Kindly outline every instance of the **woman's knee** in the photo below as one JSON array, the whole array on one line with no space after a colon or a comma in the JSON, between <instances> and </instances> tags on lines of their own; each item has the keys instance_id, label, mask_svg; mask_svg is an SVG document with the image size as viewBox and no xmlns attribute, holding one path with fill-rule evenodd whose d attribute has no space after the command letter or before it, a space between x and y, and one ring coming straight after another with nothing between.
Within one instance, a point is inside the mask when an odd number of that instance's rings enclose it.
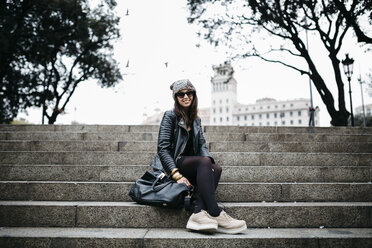
<instances>
[{"instance_id":1,"label":"woman's knee","mask_svg":"<svg viewBox=\"0 0 372 248\"><path fill-rule=\"evenodd\" d=\"M212 164L212 168L213 172L217 174L221 174L222 172L222 167L216 164Z\"/></svg>"},{"instance_id":2,"label":"woman's knee","mask_svg":"<svg viewBox=\"0 0 372 248\"><path fill-rule=\"evenodd\" d=\"M210 170L212 169L212 165L211 161L209 157L199 157L199 159L198 168L204 170L204 169L208 169Z\"/></svg>"},{"instance_id":3,"label":"woman's knee","mask_svg":"<svg viewBox=\"0 0 372 248\"><path fill-rule=\"evenodd\" d=\"M212 166L212 163L210 158L205 156L203 157L201 157L200 162L200 164L210 166Z\"/></svg>"}]
</instances>

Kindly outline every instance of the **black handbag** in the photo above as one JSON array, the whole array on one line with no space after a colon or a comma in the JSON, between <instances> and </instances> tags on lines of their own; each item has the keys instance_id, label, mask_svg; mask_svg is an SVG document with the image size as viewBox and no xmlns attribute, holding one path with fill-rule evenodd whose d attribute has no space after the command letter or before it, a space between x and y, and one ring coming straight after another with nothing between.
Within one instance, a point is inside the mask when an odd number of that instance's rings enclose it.
<instances>
[{"instance_id":1,"label":"black handbag","mask_svg":"<svg viewBox=\"0 0 372 248\"><path fill-rule=\"evenodd\" d=\"M188 211L193 211L194 207L194 203L192 198L194 190L193 185L190 189L183 183L178 183L172 180L168 177L162 172L158 171L152 171L148 170L142 177L135 182L130 191L129 195L132 199L134 201L140 204L155 206L160 206L170 208L174 208L178 209L184 207Z\"/></svg>"}]
</instances>

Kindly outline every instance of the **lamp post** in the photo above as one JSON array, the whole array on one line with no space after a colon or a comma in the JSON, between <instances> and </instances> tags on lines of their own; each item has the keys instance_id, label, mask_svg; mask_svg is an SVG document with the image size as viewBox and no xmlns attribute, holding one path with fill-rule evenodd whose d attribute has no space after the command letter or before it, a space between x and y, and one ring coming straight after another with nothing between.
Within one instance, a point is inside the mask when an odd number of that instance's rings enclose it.
<instances>
[{"instance_id":1,"label":"lamp post","mask_svg":"<svg viewBox=\"0 0 372 248\"><path fill-rule=\"evenodd\" d=\"M312 87L310 73L310 65L308 68L309 76L309 80L310 98L310 109L313 110L314 110L313 101L312 91ZM310 111L310 117L309 126L315 126L314 115L314 111ZM308 35L308 31L306 28L306 47L309 53ZM307 27L307 19L305 16L305 24Z\"/></svg>"},{"instance_id":2,"label":"lamp post","mask_svg":"<svg viewBox=\"0 0 372 248\"><path fill-rule=\"evenodd\" d=\"M364 104L363 91L362 86L363 82L361 78L361 76L359 76L359 79L358 79L360 83L361 90L362 104L363 121L363 127L366 127L366 122L365 113Z\"/></svg>"},{"instance_id":3,"label":"lamp post","mask_svg":"<svg viewBox=\"0 0 372 248\"><path fill-rule=\"evenodd\" d=\"M351 58L349 58L349 54L346 54L346 58L343 60L342 61L343 66L345 75L346 75L349 83L349 92L350 100L351 118L351 125L354 126L354 120L352 103L351 88L351 77L353 73L353 66L354 60Z\"/></svg>"}]
</instances>

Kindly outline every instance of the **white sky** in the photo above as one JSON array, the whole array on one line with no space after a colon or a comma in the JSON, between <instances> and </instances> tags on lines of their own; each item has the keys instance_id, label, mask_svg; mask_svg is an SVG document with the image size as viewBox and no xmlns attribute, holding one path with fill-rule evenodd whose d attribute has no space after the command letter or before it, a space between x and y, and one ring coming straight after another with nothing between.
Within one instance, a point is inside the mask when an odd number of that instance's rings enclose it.
<instances>
[{"instance_id":1,"label":"white sky","mask_svg":"<svg viewBox=\"0 0 372 248\"><path fill-rule=\"evenodd\" d=\"M173 81L188 77L197 89L199 100L199 107L209 107L211 99L211 89L210 80L213 75L212 66L223 63L227 55L219 48L215 48L202 41L199 48L195 47L199 41L196 34L198 28L187 23L188 12L185 0L129 0L127 1L118 1L117 13L121 18L120 26L122 37L115 45L115 57L120 64L124 79L115 88L103 89L93 81L85 82L79 85L67 106L66 113L58 116L56 124L69 124L73 121L88 124L139 124L144 120L143 113L151 115L157 107L164 111L173 107L173 101L169 87ZM244 60L232 62L238 84L238 102L245 104L254 103L258 98L269 97L281 100L300 98L310 98L308 76L302 76L297 72L279 65L265 62L254 58L249 58ZM352 99L354 108L361 105L360 84L356 81L360 70L363 77L372 67L371 53L365 54L366 47L360 48L354 44L349 33L349 43L345 43L343 49L339 54L339 59L343 59L348 52L354 59L354 75L352 79ZM309 39L311 55L319 61L318 67L327 81L327 85L332 92L337 105L337 95L336 86L326 53L313 35ZM316 90L313 85L314 106L320 106L320 120L321 126L329 126L330 117ZM18 118L22 117L31 122L37 124L41 123L41 109L29 109L28 114L20 113ZM345 94L346 108L350 110L349 103L348 86L345 79ZM372 99L364 92L364 104L372 104ZM129 16L124 15L129 8ZM125 67L129 59L129 68ZM168 61L168 68L164 65Z\"/></svg>"}]
</instances>

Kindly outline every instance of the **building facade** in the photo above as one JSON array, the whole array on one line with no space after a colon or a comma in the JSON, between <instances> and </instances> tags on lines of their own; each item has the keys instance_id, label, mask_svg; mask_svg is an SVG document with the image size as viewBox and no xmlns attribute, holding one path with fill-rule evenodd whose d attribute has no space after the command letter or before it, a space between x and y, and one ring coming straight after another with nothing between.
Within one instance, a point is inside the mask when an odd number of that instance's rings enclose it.
<instances>
[{"instance_id":1,"label":"building facade","mask_svg":"<svg viewBox=\"0 0 372 248\"><path fill-rule=\"evenodd\" d=\"M233 120L233 125L248 126L309 126L309 108L310 104L308 99L297 99L284 101L280 101L270 98L264 98L256 101L256 104L239 105L234 109ZM314 112L314 121L315 126L319 126L319 112L318 110Z\"/></svg>"},{"instance_id":2,"label":"building facade","mask_svg":"<svg viewBox=\"0 0 372 248\"><path fill-rule=\"evenodd\" d=\"M372 116L372 104L366 104L368 105L364 105L365 116L368 117L368 116ZM362 117L363 113L363 109L362 106L359 106L355 108L355 114L357 115L361 115Z\"/></svg>"},{"instance_id":3,"label":"building facade","mask_svg":"<svg viewBox=\"0 0 372 248\"><path fill-rule=\"evenodd\" d=\"M234 77L234 71L231 65L227 63L213 67L214 75L211 80L212 87L211 98L210 120L208 123L211 125L229 125L252 126L309 126L309 115L310 99L299 99L280 101L270 98L265 98L257 100L254 104L249 104L245 105L237 102L237 83ZM314 120L315 126L319 126L319 110L317 107L314 113Z\"/></svg>"},{"instance_id":4,"label":"building facade","mask_svg":"<svg viewBox=\"0 0 372 248\"><path fill-rule=\"evenodd\" d=\"M272 98L264 98L257 100L252 104L241 104L237 102L237 82L234 77L234 71L232 66L228 62L217 66L213 66L214 75L211 79L211 108L199 108L199 114L203 125L228 125L251 126L309 126L309 116L310 99L297 99L282 101L278 101ZM142 124L159 124L164 111L146 119ZM314 110L314 120L315 126L319 126L319 109Z\"/></svg>"}]
</instances>

